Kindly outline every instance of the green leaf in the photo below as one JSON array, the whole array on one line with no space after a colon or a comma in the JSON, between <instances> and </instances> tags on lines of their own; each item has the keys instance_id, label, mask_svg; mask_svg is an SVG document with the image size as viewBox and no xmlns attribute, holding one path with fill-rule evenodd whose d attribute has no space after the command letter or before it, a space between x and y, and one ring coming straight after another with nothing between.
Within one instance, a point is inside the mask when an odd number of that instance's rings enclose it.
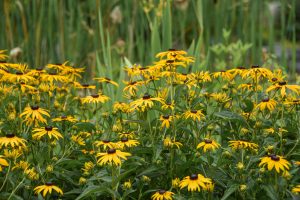
<instances>
[{"instance_id":1,"label":"green leaf","mask_svg":"<svg viewBox=\"0 0 300 200\"><path fill-rule=\"evenodd\" d=\"M221 200L225 200L226 199L239 188L239 185L235 184L234 184L230 186L225 192Z\"/></svg>"},{"instance_id":2,"label":"green leaf","mask_svg":"<svg viewBox=\"0 0 300 200\"><path fill-rule=\"evenodd\" d=\"M94 124L87 122L78 122L80 123L76 123L75 125L80 131L84 131L93 132L91 131L96 130L96 128Z\"/></svg>"},{"instance_id":3,"label":"green leaf","mask_svg":"<svg viewBox=\"0 0 300 200\"><path fill-rule=\"evenodd\" d=\"M96 193L98 195L106 193L113 195L116 195L116 193L112 190L111 189L106 187L102 185L103 186L95 186L93 185L88 187L74 200L80 200L90 196L95 196Z\"/></svg>"},{"instance_id":4,"label":"green leaf","mask_svg":"<svg viewBox=\"0 0 300 200\"><path fill-rule=\"evenodd\" d=\"M239 114L228 111L220 111L222 112L215 113L213 114L217 117L219 117L226 120L233 120L244 121L244 118L240 115Z\"/></svg>"},{"instance_id":5,"label":"green leaf","mask_svg":"<svg viewBox=\"0 0 300 200\"><path fill-rule=\"evenodd\" d=\"M279 199L279 198L276 192L273 187L274 186L269 185L265 186L266 185L262 186L263 190L265 190L268 197L269 195L270 199L275 200Z\"/></svg>"}]
</instances>

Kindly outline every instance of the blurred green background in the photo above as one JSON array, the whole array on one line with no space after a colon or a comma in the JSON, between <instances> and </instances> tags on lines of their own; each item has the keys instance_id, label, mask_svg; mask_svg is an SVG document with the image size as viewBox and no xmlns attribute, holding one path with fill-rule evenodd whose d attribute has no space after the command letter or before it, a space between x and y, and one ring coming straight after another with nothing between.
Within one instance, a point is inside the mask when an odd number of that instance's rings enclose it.
<instances>
[{"instance_id":1,"label":"blurred green background","mask_svg":"<svg viewBox=\"0 0 300 200\"><path fill-rule=\"evenodd\" d=\"M182 49L197 57L196 61L188 70L208 69L214 71L243 65L247 67L253 64L266 65L270 67L276 67L277 63L288 71L291 75L295 75L299 55L300 13L300 1L294 0L141 0L2 0L0 4L0 49L6 49L11 56L10 60L16 62L26 62L34 68L43 66L48 63L61 63L67 60L73 65L80 67L87 66L87 73L86 78L92 75L118 76L121 69L126 65L138 63L144 66L151 64L156 53L171 48Z\"/></svg>"}]
</instances>

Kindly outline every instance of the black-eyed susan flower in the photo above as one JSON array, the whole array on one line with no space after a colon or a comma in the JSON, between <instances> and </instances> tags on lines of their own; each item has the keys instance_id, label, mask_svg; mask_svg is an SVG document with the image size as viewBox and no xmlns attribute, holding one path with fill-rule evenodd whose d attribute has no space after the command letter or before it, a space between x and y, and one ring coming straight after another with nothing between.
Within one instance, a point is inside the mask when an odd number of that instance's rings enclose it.
<instances>
[{"instance_id":1,"label":"black-eyed susan flower","mask_svg":"<svg viewBox=\"0 0 300 200\"><path fill-rule=\"evenodd\" d=\"M262 77L267 78L272 77L272 73L269 69L261 67L257 65L252 65L254 66L250 66L252 67L248 69L243 71L241 74L242 78L244 79L249 77L256 81L257 81Z\"/></svg>"},{"instance_id":2,"label":"black-eyed susan flower","mask_svg":"<svg viewBox=\"0 0 300 200\"><path fill-rule=\"evenodd\" d=\"M9 166L9 163L5 160L3 155L0 155L0 172L2 172L2 166L6 167Z\"/></svg>"},{"instance_id":3,"label":"black-eyed susan flower","mask_svg":"<svg viewBox=\"0 0 300 200\"><path fill-rule=\"evenodd\" d=\"M139 86L143 85L143 81L132 81L126 82L128 81L123 81L125 84L125 86L123 90L124 92L128 92L131 96L135 96L137 91L138 91L138 86Z\"/></svg>"},{"instance_id":4,"label":"black-eyed susan flower","mask_svg":"<svg viewBox=\"0 0 300 200\"><path fill-rule=\"evenodd\" d=\"M162 104L161 108L163 109L161 110L174 110L175 106L175 101L174 100L171 102L167 102L163 101Z\"/></svg>"},{"instance_id":5,"label":"black-eyed susan flower","mask_svg":"<svg viewBox=\"0 0 300 200\"><path fill-rule=\"evenodd\" d=\"M172 192L168 191L162 189L158 190L155 194L154 193L151 197L152 200L170 200L174 199L171 197L175 194Z\"/></svg>"},{"instance_id":6,"label":"black-eyed susan flower","mask_svg":"<svg viewBox=\"0 0 300 200\"><path fill-rule=\"evenodd\" d=\"M169 128L170 127L170 123L174 120L174 117L169 115L161 115L160 118L161 123L162 123L161 127L164 128L164 127Z\"/></svg>"},{"instance_id":7,"label":"black-eyed susan flower","mask_svg":"<svg viewBox=\"0 0 300 200\"><path fill-rule=\"evenodd\" d=\"M42 193L42 196L45 197L46 197L47 194L51 194L53 192L51 191L56 191L58 194L63 195L63 191L57 186L53 184L55 183L49 182L48 182L43 185L38 186L34 188L34 190L35 194L39 194Z\"/></svg>"},{"instance_id":8,"label":"black-eyed susan flower","mask_svg":"<svg viewBox=\"0 0 300 200\"><path fill-rule=\"evenodd\" d=\"M114 81L113 81L110 79L106 77L101 77L97 78L94 78L94 80L98 81L100 83L109 83L118 87L119 86L118 83L117 83Z\"/></svg>"},{"instance_id":9,"label":"black-eyed susan flower","mask_svg":"<svg viewBox=\"0 0 300 200\"><path fill-rule=\"evenodd\" d=\"M119 133L118 134L119 138L123 138L134 139L136 137L134 132L132 132L126 131L128 132L124 131Z\"/></svg>"},{"instance_id":10,"label":"black-eyed susan flower","mask_svg":"<svg viewBox=\"0 0 300 200\"><path fill-rule=\"evenodd\" d=\"M14 149L4 149L4 156L9 159L15 160L20 157L23 153L23 149L16 148Z\"/></svg>"},{"instance_id":11,"label":"black-eyed susan flower","mask_svg":"<svg viewBox=\"0 0 300 200\"><path fill-rule=\"evenodd\" d=\"M83 175L88 176L91 172L92 170L95 166L93 162L89 161L84 163L84 167L80 169L84 172Z\"/></svg>"},{"instance_id":12,"label":"black-eyed susan flower","mask_svg":"<svg viewBox=\"0 0 300 200\"><path fill-rule=\"evenodd\" d=\"M45 126L47 127L38 128L34 128L32 132L35 134L32 135L33 139L40 140L42 137L47 136L51 139L54 138L57 140L61 138L63 138L63 136L58 132L58 128L50 126Z\"/></svg>"},{"instance_id":13,"label":"black-eyed susan flower","mask_svg":"<svg viewBox=\"0 0 300 200\"><path fill-rule=\"evenodd\" d=\"M179 149L182 147L182 143L179 142L174 139L171 139L168 135L163 141L164 147L169 148L173 148L175 147Z\"/></svg>"},{"instance_id":14,"label":"black-eyed susan flower","mask_svg":"<svg viewBox=\"0 0 300 200\"><path fill-rule=\"evenodd\" d=\"M158 102L163 102L163 99L162 99L158 97L151 97L147 92L143 97L131 102L130 105L132 108L132 109L136 110L140 110L144 112L145 110L153 107L155 101Z\"/></svg>"},{"instance_id":15,"label":"black-eyed susan flower","mask_svg":"<svg viewBox=\"0 0 300 200\"><path fill-rule=\"evenodd\" d=\"M207 190L207 184L208 184L212 182L210 178L207 178L200 174L193 174L189 176L186 176L182 181L181 179L180 185L180 189L182 189L186 187L188 187L188 191L196 191Z\"/></svg>"},{"instance_id":16,"label":"black-eyed susan flower","mask_svg":"<svg viewBox=\"0 0 300 200\"><path fill-rule=\"evenodd\" d=\"M126 147L134 147L140 144L139 143L137 140L131 139L126 138L128 137L124 137L118 142L117 142L115 147L119 149L124 149Z\"/></svg>"},{"instance_id":17,"label":"black-eyed susan flower","mask_svg":"<svg viewBox=\"0 0 300 200\"><path fill-rule=\"evenodd\" d=\"M193 121L201 121L201 118L202 120L205 116L202 112L201 110L189 110L185 112L182 115L183 118L188 119L193 119Z\"/></svg>"},{"instance_id":18,"label":"black-eyed susan flower","mask_svg":"<svg viewBox=\"0 0 300 200\"><path fill-rule=\"evenodd\" d=\"M230 81L234 78L233 74L229 71L222 70L218 72L214 72L213 74L213 78L216 78L221 77L223 79Z\"/></svg>"},{"instance_id":19,"label":"black-eyed susan flower","mask_svg":"<svg viewBox=\"0 0 300 200\"><path fill-rule=\"evenodd\" d=\"M85 143L84 138L83 138L79 135L72 135L71 138L72 141L77 144L81 146L85 146Z\"/></svg>"},{"instance_id":20,"label":"black-eyed susan flower","mask_svg":"<svg viewBox=\"0 0 300 200\"><path fill-rule=\"evenodd\" d=\"M122 186L124 190L127 190L132 188L132 185L131 180L128 180L124 182Z\"/></svg>"},{"instance_id":21,"label":"black-eyed susan flower","mask_svg":"<svg viewBox=\"0 0 300 200\"><path fill-rule=\"evenodd\" d=\"M5 54L6 50L0 50L0 60L4 60L8 58L7 54L6 53Z\"/></svg>"},{"instance_id":22,"label":"black-eyed susan flower","mask_svg":"<svg viewBox=\"0 0 300 200\"><path fill-rule=\"evenodd\" d=\"M300 192L300 185L296 185L296 186L292 188L292 192L295 194L299 194Z\"/></svg>"},{"instance_id":23,"label":"black-eyed susan flower","mask_svg":"<svg viewBox=\"0 0 300 200\"><path fill-rule=\"evenodd\" d=\"M131 156L131 154L126 152L123 152L119 150L113 149L108 149L106 153L99 153L98 152L97 157L99 157L97 161L98 164L101 165L107 164L112 165L120 166L121 164L121 159L126 160L128 156Z\"/></svg>"},{"instance_id":24,"label":"black-eyed susan flower","mask_svg":"<svg viewBox=\"0 0 300 200\"><path fill-rule=\"evenodd\" d=\"M261 111L263 111L267 109L270 111L273 111L275 108L277 104L277 102L275 100L271 99L270 99L267 97L263 99L256 107L257 108Z\"/></svg>"},{"instance_id":25,"label":"black-eyed susan flower","mask_svg":"<svg viewBox=\"0 0 300 200\"><path fill-rule=\"evenodd\" d=\"M131 111L130 105L123 102L115 102L113 105L113 112L117 112L130 113Z\"/></svg>"},{"instance_id":26,"label":"black-eyed susan flower","mask_svg":"<svg viewBox=\"0 0 300 200\"><path fill-rule=\"evenodd\" d=\"M180 179L178 177L174 179L172 179L172 187L174 188L178 188L180 183Z\"/></svg>"},{"instance_id":27,"label":"black-eyed susan flower","mask_svg":"<svg viewBox=\"0 0 300 200\"><path fill-rule=\"evenodd\" d=\"M101 140L99 141L95 141L94 144L96 147L102 147L103 149L104 150L109 149L113 149L116 145L116 143L112 142L109 140Z\"/></svg>"},{"instance_id":28,"label":"black-eyed susan flower","mask_svg":"<svg viewBox=\"0 0 300 200\"><path fill-rule=\"evenodd\" d=\"M27 124L31 124L35 122L40 122L45 123L47 122L45 118L42 116L46 116L50 117L50 116L47 110L44 109L39 107L39 106L34 105L32 106L27 106L24 110L20 115L20 117L26 116L25 117L24 122L25 120Z\"/></svg>"},{"instance_id":29,"label":"black-eyed susan flower","mask_svg":"<svg viewBox=\"0 0 300 200\"><path fill-rule=\"evenodd\" d=\"M287 93L287 89L288 89L296 93L296 94L300 94L300 86L298 85L288 85L286 81L282 81L280 82L279 82L273 85L269 86L266 90L266 92L269 92L274 90L276 91L280 91L281 96L284 97L285 97Z\"/></svg>"},{"instance_id":30,"label":"black-eyed susan flower","mask_svg":"<svg viewBox=\"0 0 300 200\"><path fill-rule=\"evenodd\" d=\"M259 146L257 144L250 142L239 140L235 141L233 140L228 142L230 143L229 146L230 147L234 150L241 149L252 150L256 151L257 150Z\"/></svg>"},{"instance_id":31,"label":"black-eyed susan flower","mask_svg":"<svg viewBox=\"0 0 300 200\"><path fill-rule=\"evenodd\" d=\"M78 120L72 116L68 115L69 116L63 115L59 116L61 117L53 118L52 121L55 122L60 122L64 121L73 122L77 122Z\"/></svg>"},{"instance_id":32,"label":"black-eyed susan flower","mask_svg":"<svg viewBox=\"0 0 300 200\"><path fill-rule=\"evenodd\" d=\"M75 87L75 88L80 89L94 89L97 87L95 85L91 85L87 83L80 83L75 81L74 83L73 81L73 83Z\"/></svg>"},{"instance_id":33,"label":"black-eyed susan flower","mask_svg":"<svg viewBox=\"0 0 300 200\"><path fill-rule=\"evenodd\" d=\"M198 149L202 148L205 153L207 150L211 150L214 151L214 150L219 148L220 146L220 144L219 144L214 140L206 138L204 140L197 145L197 149Z\"/></svg>"},{"instance_id":34,"label":"black-eyed susan flower","mask_svg":"<svg viewBox=\"0 0 300 200\"><path fill-rule=\"evenodd\" d=\"M40 79L40 80L44 82L48 82L52 84L54 81L59 82L67 82L68 80L68 78L62 75L56 73L52 73L53 72L49 73L45 73L41 74Z\"/></svg>"},{"instance_id":35,"label":"black-eyed susan flower","mask_svg":"<svg viewBox=\"0 0 300 200\"><path fill-rule=\"evenodd\" d=\"M6 134L6 136L4 137L0 137L0 147L1 149L4 145L5 149L7 147L11 147L13 148L18 147L25 148L26 146L26 140L18 137L14 134Z\"/></svg>"},{"instance_id":36,"label":"black-eyed susan flower","mask_svg":"<svg viewBox=\"0 0 300 200\"><path fill-rule=\"evenodd\" d=\"M290 169L291 164L281 156L279 156L275 154L271 154L262 158L261 159L261 163L260 161L259 166L265 167L266 166L269 171L271 171L274 167L278 174L281 171L285 171Z\"/></svg>"},{"instance_id":37,"label":"black-eyed susan flower","mask_svg":"<svg viewBox=\"0 0 300 200\"><path fill-rule=\"evenodd\" d=\"M83 104L90 103L104 103L108 101L109 101L110 98L108 96L101 94L103 93L99 93L97 94L93 94L89 96L82 98L81 100Z\"/></svg>"}]
</instances>

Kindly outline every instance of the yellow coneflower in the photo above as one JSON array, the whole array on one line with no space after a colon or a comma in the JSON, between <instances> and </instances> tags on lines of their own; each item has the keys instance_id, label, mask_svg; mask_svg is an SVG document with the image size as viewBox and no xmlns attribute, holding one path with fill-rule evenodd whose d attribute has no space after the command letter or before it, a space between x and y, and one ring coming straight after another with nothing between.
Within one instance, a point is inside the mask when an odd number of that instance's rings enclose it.
<instances>
[{"instance_id":1,"label":"yellow coneflower","mask_svg":"<svg viewBox=\"0 0 300 200\"><path fill-rule=\"evenodd\" d=\"M123 131L123 132L118 133L119 138L124 138L125 137L129 139L134 139L136 137L134 132L127 132Z\"/></svg>"},{"instance_id":2,"label":"yellow coneflower","mask_svg":"<svg viewBox=\"0 0 300 200\"><path fill-rule=\"evenodd\" d=\"M113 105L113 112L117 112L130 113L131 111L130 105L123 102L115 102Z\"/></svg>"},{"instance_id":3,"label":"yellow coneflower","mask_svg":"<svg viewBox=\"0 0 300 200\"><path fill-rule=\"evenodd\" d=\"M57 186L53 184L55 183L49 182L48 182L43 185L38 186L34 188L34 190L35 194L39 194L42 193L43 197L47 197L45 196L49 193L50 194L53 192L51 191L56 191L58 194L63 195L63 191Z\"/></svg>"},{"instance_id":4,"label":"yellow coneflower","mask_svg":"<svg viewBox=\"0 0 300 200\"><path fill-rule=\"evenodd\" d=\"M108 101L109 101L110 98L108 96L101 94L103 93L99 93L97 94L93 94L93 95L82 98L81 100L83 104L88 103L104 103Z\"/></svg>"},{"instance_id":5,"label":"yellow coneflower","mask_svg":"<svg viewBox=\"0 0 300 200\"><path fill-rule=\"evenodd\" d=\"M89 175L94 167L95 167L94 163L90 161L84 163L84 167L80 169L84 172L83 175Z\"/></svg>"},{"instance_id":6,"label":"yellow coneflower","mask_svg":"<svg viewBox=\"0 0 300 200\"><path fill-rule=\"evenodd\" d=\"M230 147L234 150L241 149L252 150L256 151L257 150L259 146L257 144L245 141L238 140L236 141L229 141L230 145L229 143L229 147Z\"/></svg>"},{"instance_id":7,"label":"yellow coneflower","mask_svg":"<svg viewBox=\"0 0 300 200\"><path fill-rule=\"evenodd\" d=\"M85 142L83 138L79 135L72 135L71 138L72 141L77 144L81 146L85 146Z\"/></svg>"},{"instance_id":8,"label":"yellow coneflower","mask_svg":"<svg viewBox=\"0 0 300 200\"><path fill-rule=\"evenodd\" d=\"M201 110L190 110L186 111L185 113L183 113L182 117L186 119L193 119L195 121L201 121L201 118L202 120L205 116L202 112Z\"/></svg>"},{"instance_id":9,"label":"yellow coneflower","mask_svg":"<svg viewBox=\"0 0 300 200\"><path fill-rule=\"evenodd\" d=\"M296 186L292 188L292 192L296 194L299 194L300 192L300 185L296 185Z\"/></svg>"},{"instance_id":10,"label":"yellow coneflower","mask_svg":"<svg viewBox=\"0 0 300 200\"><path fill-rule=\"evenodd\" d=\"M209 72L199 71L200 72L191 73L186 76L188 77L187 84L190 85L197 85L199 83L211 82L212 80L210 75Z\"/></svg>"},{"instance_id":11,"label":"yellow coneflower","mask_svg":"<svg viewBox=\"0 0 300 200\"><path fill-rule=\"evenodd\" d=\"M43 115L50 117L50 116L47 110L44 109L39 107L40 106L33 105L35 106L28 106L24 109L23 113L20 114L20 117L26 116L24 120L29 124L30 124L36 121L36 122L40 122L45 123L47 122Z\"/></svg>"},{"instance_id":12,"label":"yellow coneflower","mask_svg":"<svg viewBox=\"0 0 300 200\"><path fill-rule=\"evenodd\" d=\"M266 89L266 91L267 93L274 90L277 91L281 90L280 91L280 93L282 97L285 97L287 93L286 94L287 89L288 89L296 93L296 94L300 94L300 86L298 85L287 85L287 82L286 81L282 81L277 83L273 85L272 85Z\"/></svg>"},{"instance_id":13,"label":"yellow coneflower","mask_svg":"<svg viewBox=\"0 0 300 200\"><path fill-rule=\"evenodd\" d=\"M10 149L4 149L4 156L9 159L13 159L14 160L21 156L23 153L23 149L16 148L18 149L14 149L8 150Z\"/></svg>"},{"instance_id":14,"label":"yellow coneflower","mask_svg":"<svg viewBox=\"0 0 300 200\"><path fill-rule=\"evenodd\" d=\"M94 78L94 80L98 81L100 83L109 83L118 87L119 85L114 81L113 81L110 79L106 77L101 77L97 78Z\"/></svg>"},{"instance_id":15,"label":"yellow coneflower","mask_svg":"<svg viewBox=\"0 0 300 200\"><path fill-rule=\"evenodd\" d=\"M0 155L0 172L2 172L2 166L6 167L9 166L9 163L5 160L3 155Z\"/></svg>"},{"instance_id":16,"label":"yellow coneflower","mask_svg":"<svg viewBox=\"0 0 300 200\"><path fill-rule=\"evenodd\" d=\"M119 142L117 142L115 147L122 150L123 149L126 147L134 147L140 144L139 143L137 140L129 139L127 137L123 137Z\"/></svg>"},{"instance_id":17,"label":"yellow coneflower","mask_svg":"<svg viewBox=\"0 0 300 200\"><path fill-rule=\"evenodd\" d=\"M207 190L207 184L208 184L212 182L210 178L207 178L200 174L193 174L189 176L186 176L182 181L181 179L180 185L180 189L182 189L186 187L188 187L188 191L201 191L201 189L206 190Z\"/></svg>"},{"instance_id":18,"label":"yellow coneflower","mask_svg":"<svg viewBox=\"0 0 300 200\"><path fill-rule=\"evenodd\" d=\"M44 82L48 82L52 84L54 81L61 82L61 83L64 82L68 81L67 77L64 76L56 73L43 73L42 75L41 73L40 80Z\"/></svg>"},{"instance_id":19,"label":"yellow coneflower","mask_svg":"<svg viewBox=\"0 0 300 200\"><path fill-rule=\"evenodd\" d=\"M250 66L252 67L248 69L243 71L241 74L242 78L244 79L248 77L252 78L254 80L258 80L262 77L267 78L272 77L273 74L272 73L269 69L261 67L257 65L252 65L254 66Z\"/></svg>"},{"instance_id":20,"label":"yellow coneflower","mask_svg":"<svg viewBox=\"0 0 300 200\"><path fill-rule=\"evenodd\" d=\"M228 71L222 70L218 72L214 72L213 74L213 78L216 78L221 77L221 78L226 80L231 81L234 77L232 73L229 72L231 71Z\"/></svg>"},{"instance_id":21,"label":"yellow coneflower","mask_svg":"<svg viewBox=\"0 0 300 200\"><path fill-rule=\"evenodd\" d=\"M14 134L6 134L6 136L4 137L0 137L0 148L5 147L11 147L13 148L18 147L25 148L26 146L26 140L18 137Z\"/></svg>"},{"instance_id":22,"label":"yellow coneflower","mask_svg":"<svg viewBox=\"0 0 300 200\"><path fill-rule=\"evenodd\" d=\"M115 147L116 145L116 143L112 142L109 140L102 140L100 141L95 141L94 144L96 147L101 147L105 150L107 149L111 149Z\"/></svg>"},{"instance_id":23,"label":"yellow coneflower","mask_svg":"<svg viewBox=\"0 0 300 200\"><path fill-rule=\"evenodd\" d=\"M232 99L228 97L226 93L213 93L209 95L211 96L209 97L212 97L216 102L221 103L225 103L231 100Z\"/></svg>"},{"instance_id":24,"label":"yellow coneflower","mask_svg":"<svg viewBox=\"0 0 300 200\"><path fill-rule=\"evenodd\" d=\"M269 111L273 111L275 108L277 104L277 102L275 100L271 99L270 100L267 96L267 98L265 98L255 107L257 108L261 111L265 111L263 110L268 109Z\"/></svg>"},{"instance_id":25,"label":"yellow coneflower","mask_svg":"<svg viewBox=\"0 0 300 200\"><path fill-rule=\"evenodd\" d=\"M75 88L82 89L94 89L97 87L95 85L91 85L87 83L80 83L75 81L74 83L73 83Z\"/></svg>"},{"instance_id":26,"label":"yellow coneflower","mask_svg":"<svg viewBox=\"0 0 300 200\"><path fill-rule=\"evenodd\" d=\"M0 50L0 60L4 60L8 58L9 57L5 54L6 50Z\"/></svg>"},{"instance_id":27,"label":"yellow coneflower","mask_svg":"<svg viewBox=\"0 0 300 200\"><path fill-rule=\"evenodd\" d=\"M261 157L261 162L259 164L259 168L260 166L264 167L267 166L267 168L270 172L274 167L276 169L277 173L280 173L280 171L284 171L289 170L291 164L281 156L275 155L276 154L271 154L262 158Z\"/></svg>"},{"instance_id":28,"label":"yellow coneflower","mask_svg":"<svg viewBox=\"0 0 300 200\"><path fill-rule=\"evenodd\" d=\"M194 58L192 57L188 57L186 56L187 52L180 50L172 49L167 50L169 51L161 52L157 54L156 55L157 58L162 59L166 58L168 60L173 60L185 62L188 64L192 62L194 62Z\"/></svg>"},{"instance_id":29,"label":"yellow coneflower","mask_svg":"<svg viewBox=\"0 0 300 200\"><path fill-rule=\"evenodd\" d=\"M163 109L161 110L169 110L167 109L172 110L174 110L175 106L175 101L174 100L171 102L167 102L163 101L162 104L161 108Z\"/></svg>"},{"instance_id":30,"label":"yellow coneflower","mask_svg":"<svg viewBox=\"0 0 300 200\"><path fill-rule=\"evenodd\" d=\"M7 81L11 83L18 83L23 82L25 83L34 81L35 79L30 72L21 72L11 73L3 71L2 73L2 77L1 80L3 81Z\"/></svg>"},{"instance_id":31,"label":"yellow coneflower","mask_svg":"<svg viewBox=\"0 0 300 200\"><path fill-rule=\"evenodd\" d=\"M147 109L153 107L154 103L154 101L158 102L162 102L163 100L161 98L157 97L151 97L152 96L147 93L146 92L143 97L131 102L130 105L133 108L131 109L145 111Z\"/></svg>"},{"instance_id":32,"label":"yellow coneflower","mask_svg":"<svg viewBox=\"0 0 300 200\"><path fill-rule=\"evenodd\" d=\"M124 92L128 92L131 96L135 96L137 91L138 91L138 87L136 86L140 86L143 85L143 81L134 81L126 82L128 81L123 81L125 84L126 85L123 90Z\"/></svg>"},{"instance_id":33,"label":"yellow coneflower","mask_svg":"<svg viewBox=\"0 0 300 200\"><path fill-rule=\"evenodd\" d=\"M26 161L21 161L23 160L19 161L18 163L15 163L14 168L13 166L12 170L18 169L22 169L20 170L26 171L30 166L30 164Z\"/></svg>"},{"instance_id":34,"label":"yellow coneflower","mask_svg":"<svg viewBox=\"0 0 300 200\"><path fill-rule=\"evenodd\" d=\"M125 181L122 186L124 188L122 189L128 190L126 189L131 189L132 187L132 185L131 180L127 180L129 181Z\"/></svg>"},{"instance_id":35,"label":"yellow coneflower","mask_svg":"<svg viewBox=\"0 0 300 200\"><path fill-rule=\"evenodd\" d=\"M51 140L53 136L57 141L59 138L63 138L63 136L58 132L58 128L50 126L45 126L47 127L38 128L34 128L32 132L34 132L33 136L32 134L33 139L39 140L42 138L40 137L48 136Z\"/></svg>"},{"instance_id":36,"label":"yellow coneflower","mask_svg":"<svg viewBox=\"0 0 300 200\"><path fill-rule=\"evenodd\" d=\"M37 89L34 87L30 85L28 85L23 82L21 82L20 85L20 90L23 94L24 92L25 94L26 90L30 92L32 91L36 91Z\"/></svg>"},{"instance_id":37,"label":"yellow coneflower","mask_svg":"<svg viewBox=\"0 0 300 200\"><path fill-rule=\"evenodd\" d=\"M182 147L182 143L178 142L174 139L171 139L168 135L163 141L164 147L168 148L172 148L175 147L179 149Z\"/></svg>"},{"instance_id":38,"label":"yellow coneflower","mask_svg":"<svg viewBox=\"0 0 300 200\"><path fill-rule=\"evenodd\" d=\"M214 140L206 138L205 137L204 141L201 142L197 145L197 149L202 148L204 153L205 152L208 150L210 150L214 151L214 150L219 148L220 146L220 144L219 144Z\"/></svg>"},{"instance_id":39,"label":"yellow coneflower","mask_svg":"<svg viewBox=\"0 0 300 200\"><path fill-rule=\"evenodd\" d=\"M101 165L107 164L112 165L117 165L117 166L121 165L121 159L126 160L128 156L131 156L131 154L126 152L123 152L119 150L113 149L108 149L106 153L98 153L96 157L99 157L97 161L98 164Z\"/></svg>"},{"instance_id":40,"label":"yellow coneflower","mask_svg":"<svg viewBox=\"0 0 300 200\"><path fill-rule=\"evenodd\" d=\"M178 178L174 178L176 179L172 179L172 187L174 188L178 188L180 183L180 179Z\"/></svg>"},{"instance_id":41,"label":"yellow coneflower","mask_svg":"<svg viewBox=\"0 0 300 200\"><path fill-rule=\"evenodd\" d=\"M161 189L159 190L154 194L151 197L152 200L173 200L172 195L174 195L174 193L172 192Z\"/></svg>"},{"instance_id":42,"label":"yellow coneflower","mask_svg":"<svg viewBox=\"0 0 300 200\"><path fill-rule=\"evenodd\" d=\"M62 116L55 118L52 119L53 122L60 122L64 121L73 122L77 122L78 120L72 116L68 115L70 116L63 115Z\"/></svg>"},{"instance_id":43,"label":"yellow coneflower","mask_svg":"<svg viewBox=\"0 0 300 200\"><path fill-rule=\"evenodd\" d=\"M161 115L160 118L160 120L162 123L161 127L164 128L164 127L169 128L170 127L170 123L174 120L174 117L169 115Z\"/></svg>"}]
</instances>

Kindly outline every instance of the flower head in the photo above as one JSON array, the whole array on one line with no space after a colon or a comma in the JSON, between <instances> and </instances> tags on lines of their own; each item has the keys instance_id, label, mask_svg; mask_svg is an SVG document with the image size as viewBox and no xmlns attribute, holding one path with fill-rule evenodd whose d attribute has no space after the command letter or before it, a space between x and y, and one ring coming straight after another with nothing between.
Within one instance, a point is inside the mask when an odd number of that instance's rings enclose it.
<instances>
[{"instance_id":1,"label":"flower head","mask_svg":"<svg viewBox=\"0 0 300 200\"><path fill-rule=\"evenodd\" d=\"M276 169L277 173L281 173L279 172L281 171L285 172L283 171L289 170L291 164L281 156L275 155L276 154L271 154L262 158L261 159L261 163L260 161L259 166L267 166L268 170L270 171L274 168Z\"/></svg>"},{"instance_id":2,"label":"flower head","mask_svg":"<svg viewBox=\"0 0 300 200\"><path fill-rule=\"evenodd\" d=\"M63 136L58 132L58 128L57 128L50 126L45 126L47 127L38 128L34 128L32 132L34 132L33 136L32 134L33 139L41 140L40 139L42 138L40 137L48 136L51 140L53 136L57 141L59 138L63 138Z\"/></svg>"},{"instance_id":3,"label":"flower head","mask_svg":"<svg viewBox=\"0 0 300 200\"><path fill-rule=\"evenodd\" d=\"M6 134L6 136L4 137L0 137L0 148L4 147L2 146L8 147L9 147L9 146L13 148L18 147L22 147L22 148L26 147L26 140L18 137L14 134Z\"/></svg>"},{"instance_id":4,"label":"flower head","mask_svg":"<svg viewBox=\"0 0 300 200\"><path fill-rule=\"evenodd\" d=\"M172 196L174 193L172 192L161 189L159 190L154 194L151 196L151 199L154 200L171 200L173 199Z\"/></svg>"},{"instance_id":5,"label":"flower head","mask_svg":"<svg viewBox=\"0 0 300 200\"><path fill-rule=\"evenodd\" d=\"M215 140L210 140L212 139L205 138L204 141L203 141L197 145L197 149L202 148L205 153L208 150L214 150L220 147L220 143L219 145Z\"/></svg>"},{"instance_id":6,"label":"flower head","mask_svg":"<svg viewBox=\"0 0 300 200\"><path fill-rule=\"evenodd\" d=\"M122 151L110 148L111 149L108 149L106 153L98 153L97 156L101 158L98 158L97 163L100 165L108 164L113 165L117 165L117 166L121 165L121 159L127 160L127 157L130 156L131 156L131 154L126 152L122 152Z\"/></svg>"},{"instance_id":7,"label":"flower head","mask_svg":"<svg viewBox=\"0 0 300 200\"><path fill-rule=\"evenodd\" d=\"M24 121L25 120L27 124L32 124L34 122L40 122L45 123L47 122L44 116L46 116L50 117L50 116L47 110L44 109L39 107L40 106L33 105L35 106L28 106L24 109L23 113L20 114L20 117L24 117L23 116L25 117Z\"/></svg>"},{"instance_id":8,"label":"flower head","mask_svg":"<svg viewBox=\"0 0 300 200\"><path fill-rule=\"evenodd\" d=\"M207 190L207 184L211 183L212 182L210 178L205 178L203 175L199 174L193 174L189 176L186 176L180 183L180 189L185 188L183 187L188 187L188 191L201 191L201 189L206 190Z\"/></svg>"},{"instance_id":9,"label":"flower head","mask_svg":"<svg viewBox=\"0 0 300 200\"><path fill-rule=\"evenodd\" d=\"M43 185L38 186L34 188L35 194L38 194L42 192L43 197L45 197L48 193L51 194L52 192L52 190L57 192L58 194L63 195L63 191L57 186L55 186L52 182L48 182Z\"/></svg>"}]
</instances>

